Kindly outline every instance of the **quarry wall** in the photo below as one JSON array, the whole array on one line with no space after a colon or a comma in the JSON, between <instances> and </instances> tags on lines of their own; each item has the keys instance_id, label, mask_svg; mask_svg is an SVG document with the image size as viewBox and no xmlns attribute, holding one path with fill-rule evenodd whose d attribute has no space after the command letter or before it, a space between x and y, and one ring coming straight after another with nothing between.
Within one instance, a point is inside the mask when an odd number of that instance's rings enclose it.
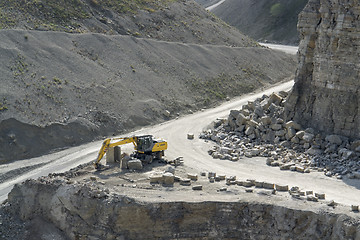
<instances>
[{"instance_id":1,"label":"quarry wall","mask_svg":"<svg viewBox=\"0 0 360 240\"><path fill-rule=\"evenodd\" d=\"M304 126L310 126L326 133L337 133L352 138L360 138L360 97L359 93L360 85L359 79L360 75L360 66L359 62L360 52L360 20L360 8L358 0L310 0L299 16L298 28L301 39L298 58L299 62L295 80L295 85L286 105L288 119L294 119Z\"/></svg>"},{"instance_id":2,"label":"quarry wall","mask_svg":"<svg viewBox=\"0 0 360 240\"><path fill-rule=\"evenodd\" d=\"M29 221L40 218L53 224L71 239L360 239L360 222L348 215L296 208L289 208L281 205L242 200L229 202L213 201L198 202L166 201L138 201L134 199L111 191L103 186L88 183L74 184L65 179L44 177L38 180L29 180L20 185L16 185L9 195L9 201L13 210L23 220Z\"/></svg>"}]
</instances>

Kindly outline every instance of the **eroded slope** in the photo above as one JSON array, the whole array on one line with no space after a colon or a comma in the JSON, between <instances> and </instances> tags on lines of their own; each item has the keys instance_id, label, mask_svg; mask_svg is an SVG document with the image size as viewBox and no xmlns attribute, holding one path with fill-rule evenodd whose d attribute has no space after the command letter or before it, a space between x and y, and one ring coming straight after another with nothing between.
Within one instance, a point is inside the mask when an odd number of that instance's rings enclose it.
<instances>
[{"instance_id":1,"label":"eroded slope","mask_svg":"<svg viewBox=\"0 0 360 240\"><path fill-rule=\"evenodd\" d=\"M233 48L222 46L212 46L190 45L141 39L127 36L110 36L98 34L72 34L51 32L2 30L0 34L2 41L0 45L1 59L0 78L3 86L0 90L1 101L0 120L7 120L1 123L0 154L0 161L30 157L45 153L50 149L74 145L87 141L95 136L124 132L137 126L142 126L171 118L182 112L198 109L223 100L228 96L232 97L281 80L292 75L294 68L294 57L262 48ZM60 123L55 126L43 128L53 123ZM39 127L27 126L23 124L31 124Z\"/></svg>"},{"instance_id":2,"label":"eroded slope","mask_svg":"<svg viewBox=\"0 0 360 240\"><path fill-rule=\"evenodd\" d=\"M175 0L162 0L158 1L151 0L127 1L111 0L102 1L92 0L70 0L52 1L48 0L36 1L37 0L17 1L12 0L0 2L0 29L20 29L50 31L57 31L75 33L87 33L91 32L108 34L113 35L129 35L144 38L149 38L167 41L206 44L216 44L232 46L257 46L256 42L241 33L236 29L228 25L208 12L193 1Z\"/></svg>"}]
</instances>

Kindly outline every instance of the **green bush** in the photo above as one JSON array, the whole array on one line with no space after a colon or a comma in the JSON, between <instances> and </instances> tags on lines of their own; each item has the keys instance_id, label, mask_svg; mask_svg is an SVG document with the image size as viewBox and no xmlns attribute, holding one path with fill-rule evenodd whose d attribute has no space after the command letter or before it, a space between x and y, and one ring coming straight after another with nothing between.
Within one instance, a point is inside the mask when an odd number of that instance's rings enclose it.
<instances>
[{"instance_id":1,"label":"green bush","mask_svg":"<svg viewBox=\"0 0 360 240\"><path fill-rule=\"evenodd\" d=\"M283 14L285 9L283 5L281 3L277 3L273 5L272 5L270 9L270 12L271 16L277 17L282 15Z\"/></svg>"}]
</instances>

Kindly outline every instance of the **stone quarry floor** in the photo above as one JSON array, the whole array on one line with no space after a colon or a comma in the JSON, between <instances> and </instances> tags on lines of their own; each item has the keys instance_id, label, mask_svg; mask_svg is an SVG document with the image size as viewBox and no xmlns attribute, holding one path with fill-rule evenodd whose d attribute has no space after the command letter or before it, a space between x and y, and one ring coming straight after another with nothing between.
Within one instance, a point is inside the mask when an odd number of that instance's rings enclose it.
<instances>
[{"instance_id":1,"label":"stone quarry floor","mask_svg":"<svg viewBox=\"0 0 360 240\"><path fill-rule=\"evenodd\" d=\"M228 202L246 201L278 205L284 207L307 211L341 213L360 219L360 213L355 211L351 211L351 206L337 203L330 199L325 195L325 199L320 199L316 202L308 200L308 196L314 196L317 192L312 189L298 189L305 195L298 197L294 197L287 191L275 191L261 187L251 186L249 187L241 186L243 181L250 180L243 177L236 176L236 180L230 182L227 180L234 176L227 175L223 172L218 172L216 176L223 176L224 178L211 182L208 176L209 172L198 172L193 169L186 166L186 164L174 167L174 166L155 161L151 164L146 164L142 170L136 170L120 169L118 165L108 165L102 170L95 170L93 165L88 165L64 175L71 183L90 184L94 186L98 185L100 189L106 189L105 191L109 193L114 193L127 196L145 202L180 202L178 201L195 202L213 201ZM151 179L155 176L160 176L169 170L174 171L175 180L174 184L167 185L163 183L150 183ZM198 178L190 181L191 185L185 186L178 179L189 179L189 174ZM194 188L201 186L201 190L194 190ZM288 185L289 190L294 186ZM280 186L287 186L278 182Z\"/></svg>"}]
</instances>

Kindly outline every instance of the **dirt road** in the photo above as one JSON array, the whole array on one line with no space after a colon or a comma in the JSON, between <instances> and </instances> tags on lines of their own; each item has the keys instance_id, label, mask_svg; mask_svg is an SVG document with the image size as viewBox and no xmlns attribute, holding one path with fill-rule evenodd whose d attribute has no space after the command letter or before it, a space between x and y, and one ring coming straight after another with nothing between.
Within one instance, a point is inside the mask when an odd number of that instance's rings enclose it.
<instances>
[{"instance_id":1,"label":"dirt road","mask_svg":"<svg viewBox=\"0 0 360 240\"><path fill-rule=\"evenodd\" d=\"M227 0L222 0L218 2L217 3L210 6L206 8L206 10L211 11L220 5Z\"/></svg>"}]
</instances>

